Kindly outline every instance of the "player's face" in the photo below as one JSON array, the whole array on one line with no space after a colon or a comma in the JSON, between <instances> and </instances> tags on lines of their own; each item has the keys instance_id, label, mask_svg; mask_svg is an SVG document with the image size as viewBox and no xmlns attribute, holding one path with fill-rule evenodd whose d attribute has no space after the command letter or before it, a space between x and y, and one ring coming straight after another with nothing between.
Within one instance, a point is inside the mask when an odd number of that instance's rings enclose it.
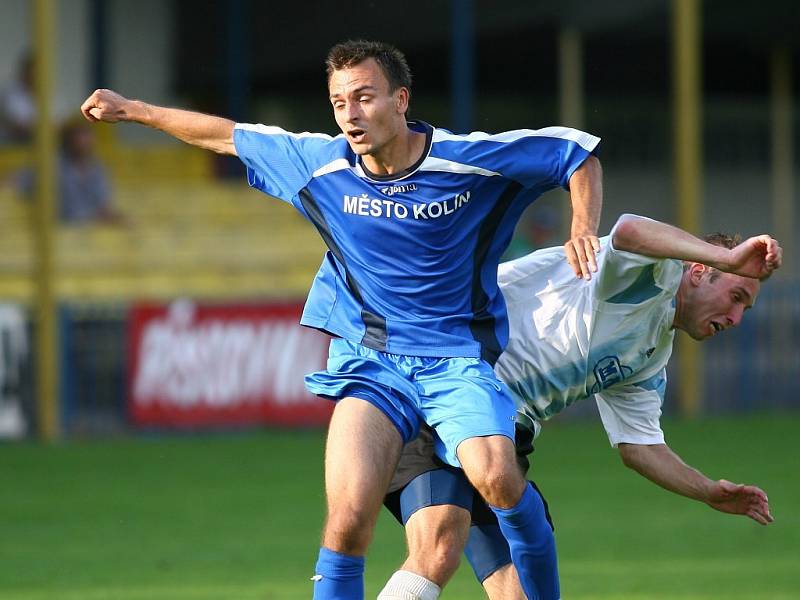
<instances>
[{"instance_id":1,"label":"player's face","mask_svg":"<svg viewBox=\"0 0 800 600\"><path fill-rule=\"evenodd\" d=\"M707 270L698 276L689 272L688 292L682 295L684 320L682 328L692 337L697 340L703 340L729 328L738 326L743 318L744 312L753 305L760 290L760 284L758 280L727 273L717 272L713 279L711 273Z\"/></svg>"},{"instance_id":2,"label":"player's face","mask_svg":"<svg viewBox=\"0 0 800 600\"><path fill-rule=\"evenodd\" d=\"M350 68L334 71L329 79L329 92L336 122L346 137L353 151L360 155L376 155L406 127L404 114L407 107L408 95L406 88L400 88L394 92L389 92L389 83L376 61L370 58Z\"/></svg>"}]
</instances>

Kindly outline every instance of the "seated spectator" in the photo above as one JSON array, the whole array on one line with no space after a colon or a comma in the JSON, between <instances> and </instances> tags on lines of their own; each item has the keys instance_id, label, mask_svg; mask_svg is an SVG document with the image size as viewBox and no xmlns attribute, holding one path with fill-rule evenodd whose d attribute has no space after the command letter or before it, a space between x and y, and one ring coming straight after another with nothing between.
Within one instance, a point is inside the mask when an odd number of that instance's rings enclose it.
<instances>
[{"instance_id":1,"label":"seated spectator","mask_svg":"<svg viewBox=\"0 0 800 600\"><path fill-rule=\"evenodd\" d=\"M74 121L66 124L61 130L61 150L58 175L58 192L59 196L58 213L61 223L80 224L90 222L103 222L113 224L124 224L124 217L115 210L111 203L111 188L106 169L95 157L95 134L86 122ZM31 197L34 191L34 180L33 171L27 171L21 176L20 187L24 196Z\"/></svg>"},{"instance_id":2,"label":"seated spectator","mask_svg":"<svg viewBox=\"0 0 800 600\"><path fill-rule=\"evenodd\" d=\"M20 58L16 77L0 94L0 142L7 143L26 143L31 141L35 125L36 109L33 91L33 55L29 51Z\"/></svg>"}]
</instances>

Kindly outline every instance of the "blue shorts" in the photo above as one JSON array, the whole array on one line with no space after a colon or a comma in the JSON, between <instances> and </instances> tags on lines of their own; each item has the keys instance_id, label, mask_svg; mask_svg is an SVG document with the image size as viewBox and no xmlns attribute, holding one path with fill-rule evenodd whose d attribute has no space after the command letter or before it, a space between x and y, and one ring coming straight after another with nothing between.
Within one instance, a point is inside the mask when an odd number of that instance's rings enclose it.
<instances>
[{"instance_id":1,"label":"blue shorts","mask_svg":"<svg viewBox=\"0 0 800 600\"><path fill-rule=\"evenodd\" d=\"M334 338L331 342L326 370L310 374L305 379L306 388L313 394L336 400L346 397L356 397L367 401L379 408L393 423L406 443L415 438L423 420L437 432L436 453L445 463L460 467L456 454L459 443L469 438L501 434L514 441L515 407L510 391L497 377L489 363L477 358L435 358L390 354L367 348L340 338Z\"/></svg>"}]
</instances>

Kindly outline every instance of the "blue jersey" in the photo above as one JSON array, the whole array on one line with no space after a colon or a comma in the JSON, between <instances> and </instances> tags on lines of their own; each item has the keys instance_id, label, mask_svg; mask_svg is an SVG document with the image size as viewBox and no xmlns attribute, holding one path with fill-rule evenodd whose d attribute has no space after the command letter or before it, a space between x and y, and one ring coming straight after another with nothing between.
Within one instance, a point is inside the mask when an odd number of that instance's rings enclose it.
<instances>
[{"instance_id":1,"label":"blue jersey","mask_svg":"<svg viewBox=\"0 0 800 600\"><path fill-rule=\"evenodd\" d=\"M384 177L369 172L344 138L312 133L293 134L272 126L237 124L233 135L237 153L247 167L248 182L253 187L291 204L316 226L328 249L309 294L301 323L383 352L430 357L481 357L493 364L509 338L504 300L497 286L497 265L523 210L542 193L559 185L566 187L570 177L600 142L598 138L576 130L558 127L490 134L456 135L418 121L408 126L426 134L426 147L420 159L407 170Z\"/></svg>"}]
</instances>

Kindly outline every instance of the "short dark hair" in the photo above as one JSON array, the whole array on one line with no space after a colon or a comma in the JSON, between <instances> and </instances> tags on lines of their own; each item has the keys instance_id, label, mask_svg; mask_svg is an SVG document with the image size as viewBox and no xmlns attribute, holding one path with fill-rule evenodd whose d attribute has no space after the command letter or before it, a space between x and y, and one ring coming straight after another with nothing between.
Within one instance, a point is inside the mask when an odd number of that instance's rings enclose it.
<instances>
[{"instance_id":1,"label":"short dark hair","mask_svg":"<svg viewBox=\"0 0 800 600\"><path fill-rule=\"evenodd\" d=\"M334 71L352 67L370 58L375 60L389 82L389 91L393 92L402 86L411 91L412 75L404 54L392 45L382 42L363 40L348 40L332 47L325 61L327 74L329 80Z\"/></svg>"},{"instance_id":2,"label":"short dark hair","mask_svg":"<svg viewBox=\"0 0 800 600\"><path fill-rule=\"evenodd\" d=\"M717 232L706 235L703 240L710 244L730 249L732 249L739 245L742 241L741 235L737 234L732 234L721 232Z\"/></svg>"},{"instance_id":3,"label":"short dark hair","mask_svg":"<svg viewBox=\"0 0 800 600\"><path fill-rule=\"evenodd\" d=\"M703 239L706 242L710 244L728 249L732 249L739 245L742 241L742 238L740 234L733 234L721 232L717 232L706 235ZM718 278L720 273L716 268L710 267L710 280L712 282ZM684 262L684 272L688 269L690 263Z\"/></svg>"}]
</instances>

